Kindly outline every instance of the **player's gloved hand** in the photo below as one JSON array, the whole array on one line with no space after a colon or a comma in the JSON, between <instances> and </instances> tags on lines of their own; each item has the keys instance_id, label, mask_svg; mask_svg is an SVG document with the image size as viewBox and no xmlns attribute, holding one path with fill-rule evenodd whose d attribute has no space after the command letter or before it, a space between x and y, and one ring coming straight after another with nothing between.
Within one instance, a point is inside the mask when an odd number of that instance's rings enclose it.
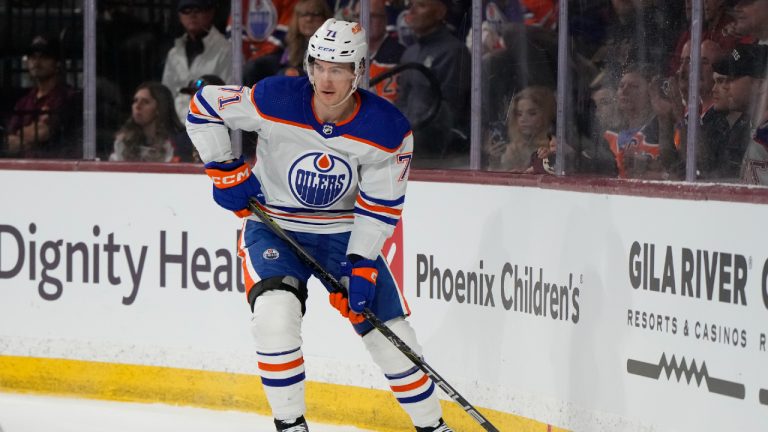
<instances>
[{"instance_id":1,"label":"player's gloved hand","mask_svg":"<svg viewBox=\"0 0 768 432\"><path fill-rule=\"evenodd\" d=\"M352 324L358 324L364 321L365 319L363 316L354 312L350 312L349 307L349 302L345 294L345 293L336 291L329 294L329 301L332 306L338 310L342 316L349 319Z\"/></svg>"},{"instance_id":2,"label":"player's gloved hand","mask_svg":"<svg viewBox=\"0 0 768 432\"><path fill-rule=\"evenodd\" d=\"M378 272L374 261L369 259L359 258L352 263L349 284L349 301L350 309L355 312L360 313L374 300L376 283Z\"/></svg>"},{"instance_id":3,"label":"player's gloved hand","mask_svg":"<svg viewBox=\"0 0 768 432\"><path fill-rule=\"evenodd\" d=\"M248 208L249 200L252 196L264 205L265 200L261 189L261 185L242 156L240 158L231 162L210 162L204 165L206 173L213 181L213 199L222 207L232 211L241 218L250 215Z\"/></svg>"}]
</instances>

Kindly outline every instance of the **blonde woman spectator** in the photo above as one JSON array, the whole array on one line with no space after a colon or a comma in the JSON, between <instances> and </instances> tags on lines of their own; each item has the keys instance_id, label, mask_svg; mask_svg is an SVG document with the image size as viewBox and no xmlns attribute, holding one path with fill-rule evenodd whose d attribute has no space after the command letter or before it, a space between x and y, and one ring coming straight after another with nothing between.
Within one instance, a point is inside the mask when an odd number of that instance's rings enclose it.
<instances>
[{"instance_id":1,"label":"blonde woman spectator","mask_svg":"<svg viewBox=\"0 0 768 432\"><path fill-rule=\"evenodd\" d=\"M332 12L325 0L300 0L295 7L286 38L286 48L281 61L281 69L279 74L289 76L293 76L306 75L303 66L304 57L307 49L309 39L314 33L326 20L332 16Z\"/></svg>"},{"instance_id":2,"label":"blonde woman spectator","mask_svg":"<svg viewBox=\"0 0 768 432\"><path fill-rule=\"evenodd\" d=\"M555 119L555 97L553 91L544 87L533 86L523 89L512 100L507 111L507 125L508 141L504 146L493 142L488 150L491 161L490 167L494 170L515 171L523 171L529 167L531 154L537 152L539 148L549 149L549 134Z\"/></svg>"},{"instance_id":3,"label":"blonde woman spectator","mask_svg":"<svg viewBox=\"0 0 768 432\"><path fill-rule=\"evenodd\" d=\"M192 146L184 128L176 116L172 94L168 88L157 82L147 82L139 85L134 95L131 115L116 135L113 152L108 159L112 161L163 162L193 161Z\"/></svg>"}]
</instances>

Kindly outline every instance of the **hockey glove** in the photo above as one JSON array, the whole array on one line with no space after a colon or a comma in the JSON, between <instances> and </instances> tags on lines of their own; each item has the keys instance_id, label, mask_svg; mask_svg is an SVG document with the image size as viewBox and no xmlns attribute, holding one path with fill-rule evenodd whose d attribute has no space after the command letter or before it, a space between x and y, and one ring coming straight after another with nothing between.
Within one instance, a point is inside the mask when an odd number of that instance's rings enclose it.
<instances>
[{"instance_id":1,"label":"hockey glove","mask_svg":"<svg viewBox=\"0 0 768 432\"><path fill-rule=\"evenodd\" d=\"M364 321L365 319L363 316L354 312L350 312L349 307L349 302L345 294L337 291L329 294L329 301L333 307L337 309L343 317L348 318L352 324L358 324Z\"/></svg>"},{"instance_id":2,"label":"hockey glove","mask_svg":"<svg viewBox=\"0 0 768 432\"><path fill-rule=\"evenodd\" d=\"M376 281L378 274L375 261L362 258L356 261L352 264L349 284L349 301L350 309L355 312L360 313L373 302L375 293Z\"/></svg>"},{"instance_id":3,"label":"hockey glove","mask_svg":"<svg viewBox=\"0 0 768 432\"><path fill-rule=\"evenodd\" d=\"M240 158L229 163L219 162L210 162L204 165L206 173L213 181L213 200L224 208L232 211L239 217L249 216L249 199L254 196L261 204L265 202L260 183L252 173L250 168L242 156Z\"/></svg>"}]
</instances>

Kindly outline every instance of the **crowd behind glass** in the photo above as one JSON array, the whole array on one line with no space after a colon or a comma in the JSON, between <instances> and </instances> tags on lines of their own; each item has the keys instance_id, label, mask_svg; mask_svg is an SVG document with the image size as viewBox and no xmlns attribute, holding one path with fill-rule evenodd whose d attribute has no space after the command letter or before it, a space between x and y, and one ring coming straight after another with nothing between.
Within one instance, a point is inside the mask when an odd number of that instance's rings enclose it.
<instances>
[{"instance_id":1,"label":"crowd behind glass","mask_svg":"<svg viewBox=\"0 0 768 432\"><path fill-rule=\"evenodd\" d=\"M565 174L660 180L684 180L688 164L687 137L693 121L698 122L694 177L699 181L768 184L768 0L703 0L702 36L699 49L691 48L691 0L582 0L569 2L567 20L568 59L566 97L558 99L558 0L495 0L483 2L481 52L472 52L471 0L369 0L370 90L391 101L407 115L414 130L414 168L468 169L471 145L480 146L482 170L554 175L556 158L562 158ZM243 68L233 74L231 3L227 0L104 1L97 1L96 62L96 154L98 160L172 162L199 161L183 127L189 98L202 86L232 84L238 74L248 87L271 75L303 76L303 60L308 38L328 17L359 21L361 6L357 0L241 0ZM5 27L0 64L0 157L8 158L81 159L83 154L83 1L68 0L13 3L0 12ZM479 142L471 143L472 58L481 60ZM559 147L555 135L557 100L566 100L565 134ZM700 112L689 113L687 101L690 86L698 86ZM259 138L245 134L243 152L251 156ZM691 78L692 61L702 73Z\"/></svg>"}]
</instances>

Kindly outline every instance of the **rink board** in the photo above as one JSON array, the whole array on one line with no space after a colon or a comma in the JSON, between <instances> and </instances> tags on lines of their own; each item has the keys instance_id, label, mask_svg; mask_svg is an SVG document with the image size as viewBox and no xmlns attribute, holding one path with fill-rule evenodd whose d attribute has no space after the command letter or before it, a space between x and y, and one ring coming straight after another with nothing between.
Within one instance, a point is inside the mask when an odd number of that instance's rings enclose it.
<instances>
[{"instance_id":1,"label":"rink board","mask_svg":"<svg viewBox=\"0 0 768 432\"><path fill-rule=\"evenodd\" d=\"M411 182L403 219L403 241L393 250L404 263L404 288L428 362L504 430L547 430L548 424L574 430L757 430L768 421L768 380L765 335L768 331L768 258L765 205L644 198L515 187ZM13 390L79 393L89 397L135 400L150 399L266 412L258 378L235 247L241 221L211 204L209 180L205 176L70 172L1 171L3 209L0 215L0 387ZM303 331L310 411L326 420L346 421L338 406L367 413L355 424L403 430L407 422L386 391L386 383L368 357L356 335L328 305L322 286L313 284ZM452 403L446 402L447 414L460 431L480 429Z\"/></svg>"}]
</instances>

